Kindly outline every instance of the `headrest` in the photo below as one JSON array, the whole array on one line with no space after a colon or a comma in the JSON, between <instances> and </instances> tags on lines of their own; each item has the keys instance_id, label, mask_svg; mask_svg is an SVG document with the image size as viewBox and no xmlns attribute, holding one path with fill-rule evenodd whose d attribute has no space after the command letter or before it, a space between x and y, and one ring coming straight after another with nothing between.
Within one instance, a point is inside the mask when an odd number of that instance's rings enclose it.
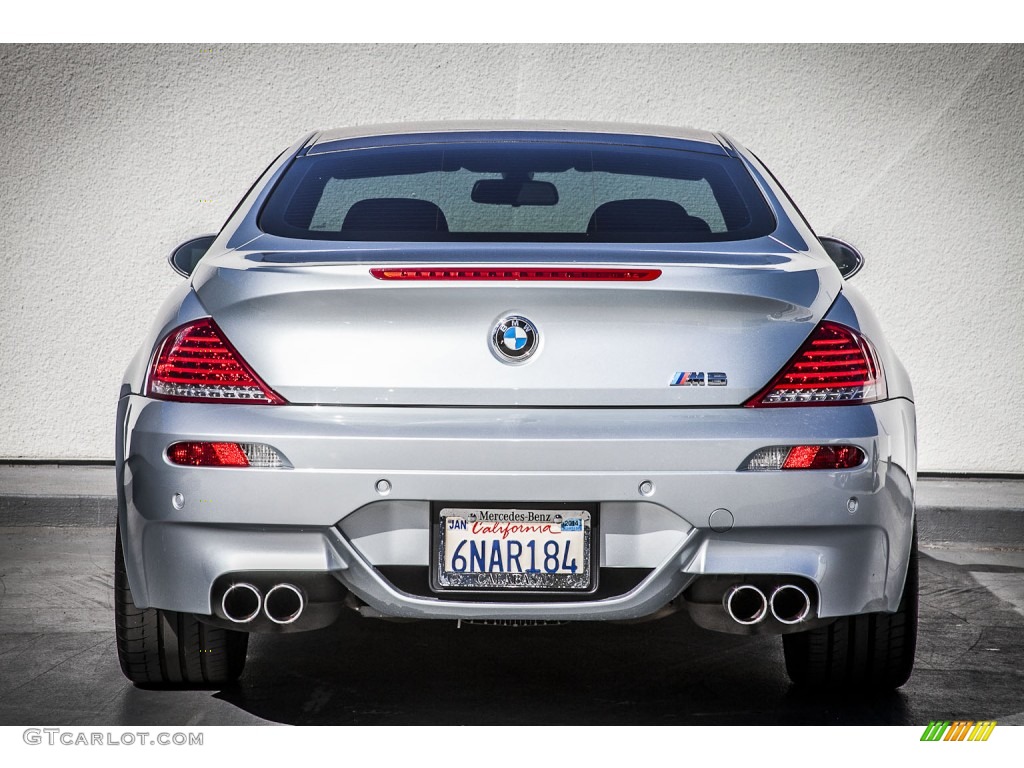
<instances>
[{"instance_id":1,"label":"headrest","mask_svg":"<svg viewBox=\"0 0 1024 768\"><path fill-rule=\"evenodd\" d=\"M598 207L590 218L587 229L588 234L628 233L639 232L710 232L710 228L704 220L696 217L689 216L685 208L681 205L672 201L656 199L627 199L607 202Z\"/></svg>"},{"instance_id":2,"label":"headrest","mask_svg":"<svg viewBox=\"0 0 1024 768\"><path fill-rule=\"evenodd\" d=\"M351 206L343 222L342 231L352 230L377 231L415 231L448 232L447 220L441 210L434 202L409 198L378 198L359 201Z\"/></svg>"}]
</instances>

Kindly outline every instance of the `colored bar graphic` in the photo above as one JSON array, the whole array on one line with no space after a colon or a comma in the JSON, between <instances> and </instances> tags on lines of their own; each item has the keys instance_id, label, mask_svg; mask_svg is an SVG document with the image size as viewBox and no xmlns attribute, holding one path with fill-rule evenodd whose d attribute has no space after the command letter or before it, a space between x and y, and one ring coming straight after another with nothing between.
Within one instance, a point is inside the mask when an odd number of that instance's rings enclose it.
<instances>
[{"instance_id":1,"label":"colored bar graphic","mask_svg":"<svg viewBox=\"0 0 1024 768\"><path fill-rule=\"evenodd\" d=\"M987 741L998 721L931 721L925 729L920 739L922 741Z\"/></svg>"},{"instance_id":2,"label":"colored bar graphic","mask_svg":"<svg viewBox=\"0 0 1024 768\"><path fill-rule=\"evenodd\" d=\"M969 721L954 721L943 741L960 741L964 740L973 722Z\"/></svg>"},{"instance_id":3,"label":"colored bar graphic","mask_svg":"<svg viewBox=\"0 0 1024 768\"><path fill-rule=\"evenodd\" d=\"M975 726L968 738L968 740L977 741L987 741L992 732L997 724L996 721L979 721Z\"/></svg>"}]
</instances>

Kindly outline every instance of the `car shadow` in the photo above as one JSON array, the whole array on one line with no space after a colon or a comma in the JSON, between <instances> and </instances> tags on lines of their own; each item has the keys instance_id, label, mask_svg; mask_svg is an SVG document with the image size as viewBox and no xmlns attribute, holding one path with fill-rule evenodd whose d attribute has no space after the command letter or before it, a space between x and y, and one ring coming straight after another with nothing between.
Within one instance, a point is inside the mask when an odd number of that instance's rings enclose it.
<instances>
[{"instance_id":1,"label":"car shadow","mask_svg":"<svg viewBox=\"0 0 1024 768\"><path fill-rule=\"evenodd\" d=\"M699 629L682 613L657 621L637 624L582 623L514 628L431 621L401 623L373 620L346 613L335 625L315 632L252 636L247 667L236 686L212 691L151 691L125 684L116 700L114 721L125 724L168 723L244 724L262 722L302 725L905 725L925 726L932 719L989 719L1015 723L1024 707L1020 686L1020 661L1024 656L1024 618L1009 602L999 599L973 577L983 566L959 565L922 555L920 627L914 675L900 690L873 696L812 693L789 684L779 638L724 635ZM999 573L1024 579L1024 568L993 566Z\"/></svg>"},{"instance_id":2,"label":"car shadow","mask_svg":"<svg viewBox=\"0 0 1024 768\"><path fill-rule=\"evenodd\" d=\"M215 696L268 721L293 724L483 725L818 724L905 724L908 718L902 692L867 698L831 697L801 693L787 682L779 638L739 637L708 632L696 627L683 614L644 624L620 625L597 623L512 628L435 622L383 623L351 615L326 630L298 635L253 637L248 667L238 685Z\"/></svg>"}]
</instances>

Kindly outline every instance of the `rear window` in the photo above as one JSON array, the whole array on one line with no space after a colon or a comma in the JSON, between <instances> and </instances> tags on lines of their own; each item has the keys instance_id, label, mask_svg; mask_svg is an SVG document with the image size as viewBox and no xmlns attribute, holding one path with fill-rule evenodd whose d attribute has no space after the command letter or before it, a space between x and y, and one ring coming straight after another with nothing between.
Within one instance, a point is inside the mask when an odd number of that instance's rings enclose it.
<instances>
[{"instance_id":1,"label":"rear window","mask_svg":"<svg viewBox=\"0 0 1024 768\"><path fill-rule=\"evenodd\" d=\"M296 159L269 197L258 222L265 232L291 238L349 241L407 241L618 242L708 242L749 239L767 235L775 229L773 213L741 163L733 158L680 150L614 145L510 141L421 144L347 150Z\"/></svg>"}]
</instances>

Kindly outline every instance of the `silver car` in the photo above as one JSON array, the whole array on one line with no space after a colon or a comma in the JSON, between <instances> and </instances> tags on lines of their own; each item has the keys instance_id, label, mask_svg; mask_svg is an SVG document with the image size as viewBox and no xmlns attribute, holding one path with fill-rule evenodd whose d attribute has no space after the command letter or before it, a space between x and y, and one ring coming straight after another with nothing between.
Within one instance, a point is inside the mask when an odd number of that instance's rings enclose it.
<instances>
[{"instance_id":1,"label":"silver car","mask_svg":"<svg viewBox=\"0 0 1024 768\"><path fill-rule=\"evenodd\" d=\"M347 609L372 618L431 619L516 626L553 622L657 619L680 609L709 631L782 635L787 672L795 683L811 687L888 689L904 684L913 666L917 624L916 427L911 383L860 293L848 281L864 262L852 245L816 235L770 172L754 155L724 134L659 126L587 123L477 123L378 125L312 133L273 160L217 234L188 241L171 254L172 266L187 278L168 298L125 374L117 410L118 531L116 549L116 645L126 677L145 685L220 685L242 673L250 632L292 632L325 627Z\"/></svg>"}]
</instances>

